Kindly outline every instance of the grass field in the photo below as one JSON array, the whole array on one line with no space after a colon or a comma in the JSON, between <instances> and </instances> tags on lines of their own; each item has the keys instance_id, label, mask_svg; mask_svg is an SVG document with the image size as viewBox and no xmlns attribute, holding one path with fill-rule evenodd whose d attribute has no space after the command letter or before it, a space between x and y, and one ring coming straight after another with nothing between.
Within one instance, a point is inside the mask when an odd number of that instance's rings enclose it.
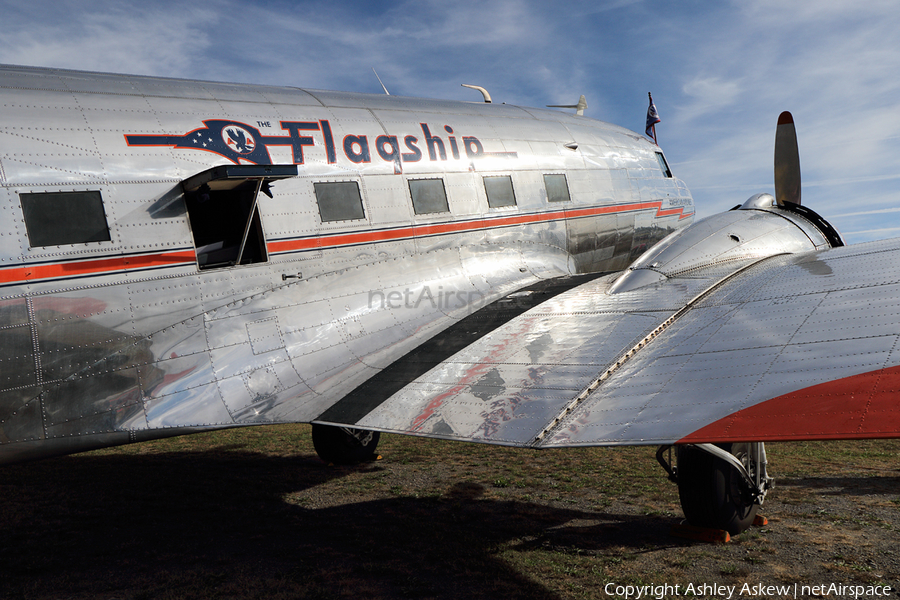
<instances>
[{"instance_id":1,"label":"grass field","mask_svg":"<svg viewBox=\"0 0 900 600\"><path fill-rule=\"evenodd\" d=\"M655 461L653 448L598 448L539 452L393 436L382 437L382 460L351 468L329 467L314 455L308 426L292 425L232 430L171 439L0 468L0 598L206 599L355 598L609 598L607 584L850 583L900 586L900 554L894 555L900 520L899 441L769 444L770 471L778 480L763 511L771 523L736 536L730 544L702 544L671 537L668 530L682 519L676 490Z\"/></svg>"}]
</instances>

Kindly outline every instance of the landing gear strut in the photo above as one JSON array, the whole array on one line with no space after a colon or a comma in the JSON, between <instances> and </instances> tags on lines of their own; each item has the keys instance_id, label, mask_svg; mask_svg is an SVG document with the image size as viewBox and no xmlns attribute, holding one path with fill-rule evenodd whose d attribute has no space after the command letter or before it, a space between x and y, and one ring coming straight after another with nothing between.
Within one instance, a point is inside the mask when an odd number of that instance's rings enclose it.
<instances>
[{"instance_id":1,"label":"landing gear strut","mask_svg":"<svg viewBox=\"0 0 900 600\"><path fill-rule=\"evenodd\" d=\"M676 463L666 460L665 455L673 447L664 445L657 453L657 459L670 475L670 479L678 484L681 503L687 521L693 526L725 530L734 535L748 528L753 522L758 509L763 503L767 492L772 486L772 479L767 476L764 443L730 443L720 445L702 444L674 446Z\"/></svg>"},{"instance_id":2,"label":"landing gear strut","mask_svg":"<svg viewBox=\"0 0 900 600\"><path fill-rule=\"evenodd\" d=\"M350 465L370 461L376 457L375 453L380 437L380 433L364 430L342 427L317 424L312 424L312 431L313 444L317 454L324 462L342 465Z\"/></svg>"}]
</instances>

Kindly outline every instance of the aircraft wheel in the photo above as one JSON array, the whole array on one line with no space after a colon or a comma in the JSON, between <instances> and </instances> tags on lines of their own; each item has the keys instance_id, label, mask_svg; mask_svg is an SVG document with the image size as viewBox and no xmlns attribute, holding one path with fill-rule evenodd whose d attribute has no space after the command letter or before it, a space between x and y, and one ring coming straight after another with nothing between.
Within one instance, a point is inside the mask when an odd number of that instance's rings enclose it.
<instances>
[{"instance_id":1,"label":"aircraft wheel","mask_svg":"<svg viewBox=\"0 0 900 600\"><path fill-rule=\"evenodd\" d=\"M678 446L677 451L677 476L681 505L686 518L691 525L726 530L733 536L747 529L753 522L759 506L754 499L751 488L741 475L725 461L693 446ZM749 443L721 444L723 449L732 453L753 473L754 465L749 465Z\"/></svg>"},{"instance_id":2,"label":"aircraft wheel","mask_svg":"<svg viewBox=\"0 0 900 600\"><path fill-rule=\"evenodd\" d=\"M351 465L373 460L380 437L380 433L362 430L317 424L312 424L312 437L315 450L319 457L326 462L341 465ZM353 431L357 435L351 435L348 431Z\"/></svg>"}]
</instances>

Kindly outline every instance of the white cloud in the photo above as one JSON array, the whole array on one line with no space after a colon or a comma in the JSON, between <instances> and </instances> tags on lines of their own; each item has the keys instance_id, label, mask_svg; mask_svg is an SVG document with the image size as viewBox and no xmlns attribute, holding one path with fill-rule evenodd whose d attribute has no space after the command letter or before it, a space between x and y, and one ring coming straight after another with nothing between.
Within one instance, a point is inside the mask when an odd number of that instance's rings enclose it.
<instances>
[{"instance_id":1,"label":"white cloud","mask_svg":"<svg viewBox=\"0 0 900 600\"><path fill-rule=\"evenodd\" d=\"M738 99L742 91L741 82L734 80L724 80L717 77L698 77L683 85L683 93L691 98L696 102L688 109L693 113L698 113L706 109L715 109L719 110L733 105Z\"/></svg>"},{"instance_id":2,"label":"white cloud","mask_svg":"<svg viewBox=\"0 0 900 600\"><path fill-rule=\"evenodd\" d=\"M694 49L679 55L684 60L675 68L682 79L683 102L676 108L668 134L681 144L675 166L695 194L701 215L722 208L724 191L744 191L755 182L771 182L775 121L780 110L791 109L797 123L806 202L826 217L833 208L845 214L848 198L861 207L887 201L900 168L900 119L896 118L900 96L900 81L894 76L900 69L900 45L895 34L900 22L900 12L890 3L862 6L857 2L779 2L734 3L734 8L697 21L693 33Z\"/></svg>"},{"instance_id":3,"label":"white cloud","mask_svg":"<svg viewBox=\"0 0 900 600\"><path fill-rule=\"evenodd\" d=\"M188 72L192 57L208 48L211 43L204 29L196 26L198 22L215 22L214 11L174 5L164 8L121 5L114 2L85 9L35 2L28 10L42 12L44 18L31 20L28 14L8 14L0 40L0 63L157 75L183 75Z\"/></svg>"},{"instance_id":4,"label":"white cloud","mask_svg":"<svg viewBox=\"0 0 900 600\"><path fill-rule=\"evenodd\" d=\"M894 208L878 209L874 210L858 211L831 215L832 218L841 217L847 217L869 215L892 213L900 212L900 207L892 207Z\"/></svg>"},{"instance_id":5,"label":"white cloud","mask_svg":"<svg viewBox=\"0 0 900 600\"><path fill-rule=\"evenodd\" d=\"M693 190L701 216L733 206L754 193L771 190L775 122L780 110L791 109L797 122L806 202L827 218L831 211L854 232L889 229L900 220L897 213L851 214L893 208L900 169L900 78L899 11L892 2L758 0L702 5L642 2L638 0L574 0L563 7L531 0L393 2L210 0L200 8L172 0L118 1L31 0L27 5L0 0L5 22L0 34L0 61L10 63L286 85L380 93L380 87L371 70L374 65L391 93L473 100L472 92L459 87L462 82L485 85L496 100L537 106L575 102L584 93L590 106L586 114L641 131L647 91L652 90L663 120L657 133L675 172ZM869 226L856 221L868 218L887 222Z\"/></svg>"}]
</instances>

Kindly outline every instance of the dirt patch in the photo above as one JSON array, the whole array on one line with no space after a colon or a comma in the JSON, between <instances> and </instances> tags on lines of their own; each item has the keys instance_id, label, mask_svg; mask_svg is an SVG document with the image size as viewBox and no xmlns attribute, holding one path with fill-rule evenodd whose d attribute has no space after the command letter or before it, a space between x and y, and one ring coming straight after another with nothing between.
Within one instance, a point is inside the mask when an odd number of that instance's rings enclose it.
<instances>
[{"instance_id":1,"label":"dirt patch","mask_svg":"<svg viewBox=\"0 0 900 600\"><path fill-rule=\"evenodd\" d=\"M379 461L353 468L328 467L314 456L306 426L283 426L206 434L0 468L0 598L523 598L606 598L623 596L627 586L680 586L677 592L654 587L666 597L726 597L732 585L734 597L793 597L795 583L799 597L854 597L829 592L827 585L900 587L900 563L895 536L900 525L900 474L896 467L900 443L894 441L769 445L770 471L778 480L762 512L771 522L738 535L728 544L702 544L671 537L668 531L682 519L676 490L655 462L652 448L588 449L539 452L384 436Z\"/></svg>"}]
</instances>

